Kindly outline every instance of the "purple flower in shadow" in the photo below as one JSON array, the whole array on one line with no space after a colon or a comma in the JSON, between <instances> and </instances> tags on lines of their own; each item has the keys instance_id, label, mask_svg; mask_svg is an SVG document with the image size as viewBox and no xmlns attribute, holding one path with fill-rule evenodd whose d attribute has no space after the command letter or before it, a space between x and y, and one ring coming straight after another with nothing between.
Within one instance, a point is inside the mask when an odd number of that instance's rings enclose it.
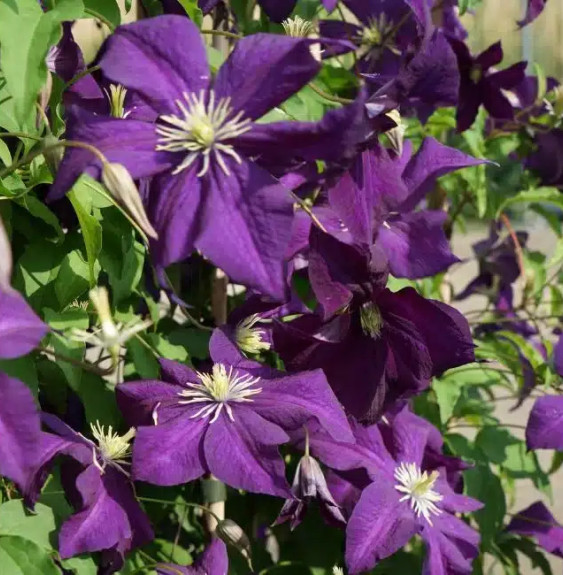
<instances>
[{"instance_id":1,"label":"purple flower in shadow","mask_svg":"<svg viewBox=\"0 0 563 575\"><path fill-rule=\"evenodd\" d=\"M39 446L40 454L39 461L25 489L26 500L32 505L37 499L51 467L58 456L66 456L71 459L62 464L62 478L66 493L76 512L64 522L59 533L59 551L62 558L67 558L84 553L103 551L103 573L113 573L122 567L125 553L152 540L154 536L149 521L136 500L134 488L127 470L127 459L130 454L129 444L134 434L133 430L121 437L110 428L106 431L101 425L91 426L95 442L78 433L52 414L42 414L42 421L51 432L42 432Z\"/></svg>"},{"instance_id":2,"label":"purple flower in shadow","mask_svg":"<svg viewBox=\"0 0 563 575\"><path fill-rule=\"evenodd\" d=\"M345 416L321 370L288 375L247 359L221 330L215 330L209 344L213 367L209 373L199 373L181 364L161 359L163 381L143 381L120 384L117 391L118 403L127 421L138 427L133 452L132 474L135 479L159 485L178 485L198 478L209 472L232 487L289 498L291 493L284 474L284 464L276 446L290 441L287 432L300 427L311 420L319 422L331 435L353 439Z\"/></svg>"},{"instance_id":3,"label":"purple flower in shadow","mask_svg":"<svg viewBox=\"0 0 563 575\"><path fill-rule=\"evenodd\" d=\"M213 538L213 540L192 566L187 567L176 565L160 564L156 566L156 570L159 575L227 575L228 571L228 558L226 546L224 542L217 538Z\"/></svg>"}]
</instances>

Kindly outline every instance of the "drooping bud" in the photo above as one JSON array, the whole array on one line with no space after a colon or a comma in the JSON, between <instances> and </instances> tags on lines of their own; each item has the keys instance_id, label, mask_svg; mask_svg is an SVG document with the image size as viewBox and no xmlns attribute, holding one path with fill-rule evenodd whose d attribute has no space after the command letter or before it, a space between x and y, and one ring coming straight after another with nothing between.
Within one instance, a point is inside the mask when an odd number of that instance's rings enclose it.
<instances>
[{"instance_id":1,"label":"drooping bud","mask_svg":"<svg viewBox=\"0 0 563 575\"><path fill-rule=\"evenodd\" d=\"M313 23L307 20L305 20L299 16L295 16L294 18L289 18L283 21L282 24L283 27L287 36L296 37L300 37L304 38L308 37L311 33L313 29Z\"/></svg>"},{"instance_id":2,"label":"drooping bud","mask_svg":"<svg viewBox=\"0 0 563 575\"><path fill-rule=\"evenodd\" d=\"M4 291L11 291L12 257L11 248L8 236L3 224L1 217L0 218L0 289Z\"/></svg>"},{"instance_id":3,"label":"drooping bud","mask_svg":"<svg viewBox=\"0 0 563 575\"><path fill-rule=\"evenodd\" d=\"M146 214L138 189L126 167L118 163L111 163L107 162L103 164L102 175L102 181L114 198L119 201L142 231L148 236L154 239L158 239L158 235L151 224Z\"/></svg>"},{"instance_id":4,"label":"drooping bud","mask_svg":"<svg viewBox=\"0 0 563 575\"><path fill-rule=\"evenodd\" d=\"M387 113L386 116L396 123L396 127L392 128L385 133L390 142L393 149L399 157L401 156L403 151L404 136L406 129L402 122L400 113L396 108Z\"/></svg>"},{"instance_id":5,"label":"drooping bud","mask_svg":"<svg viewBox=\"0 0 563 575\"><path fill-rule=\"evenodd\" d=\"M112 317L107 289L104 287L97 287L89 291L90 299L95 308L101 323L101 327L102 337L108 350L114 356L118 355L119 351L120 336L118 327L114 322Z\"/></svg>"},{"instance_id":6,"label":"drooping bud","mask_svg":"<svg viewBox=\"0 0 563 575\"><path fill-rule=\"evenodd\" d=\"M383 319L380 311L376 304L372 302L365 302L360 309L360 320L362 329L365 334L370 336L375 339L380 335L383 324Z\"/></svg>"},{"instance_id":7,"label":"drooping bud","mask_svg":"<svg viewBox=\"0 0 563 575\"><path fill-rule=\"evenodd\" d=\"M292 486L292 492L296 498L285 501L278 517L274 523L275 526L290 520L290 530L294 529L302 522L309 504L315 499L319 505L319 509L323 517L330 525L339 526L346 526L346 520L342 513L341 509L334 499L328 488L323 472L318 462L307 453L299 461Z\"/></svg>"},{"instance_id":8,"label":"drooping bud","mask_svg":"<svg viewBox=\"0 0 563 575\"><path fill-rule=\"evenodd\" d=\"M258 314L253 314L239 323L236 328L235 335L236 342L238 346L244 353L253 354L257 354L262 351L269 350L271 346L269 342L264 340L265 334L264 330L253 327L262 320Z\"/></svg>"},{"instance_id":9,"label":"drooping bud","mask_svg":"<svg viewBox=\"0 0 563 575\"><path fill-rule=\"evenodd\" d=\"M218 537L226 543L236 548L243 556L247 561L251 570L252 570L251 552L251 547L249 538L237 523L230 519L222 519L217 525L215 533Z\"/></svg>"}]
</instances>

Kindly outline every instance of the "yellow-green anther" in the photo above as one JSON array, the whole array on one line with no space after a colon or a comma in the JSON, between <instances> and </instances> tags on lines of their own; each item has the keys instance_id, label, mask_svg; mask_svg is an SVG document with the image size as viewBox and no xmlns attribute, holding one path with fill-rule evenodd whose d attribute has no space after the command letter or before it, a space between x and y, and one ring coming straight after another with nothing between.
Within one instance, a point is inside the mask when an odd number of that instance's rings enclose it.
<instances>
[{"instance_id":1,"label":"yellow-green anther","mask_svg":"<svg viewBox=\"0 0 563 575\"><path fill-rule=\"evenodd\" d=\"M111 84L109 88L109 92L108 97L110 104L110 116L118 118L124 118L126 115L124 105L127 89L121 85L117 85Z\"/></svg>"},{"instance_id":2,"label":"yellow-green anther","mask_svg":"<svg viewBox=\"0 0 563 575\"><path fill-rule=\"evenodd\" d=\"M474 83L478 83L482 78L482 68L478 65L474 65L476 66L473 66L469 74L471 79Z\"/></svg>"},{"instance_id":3,"label":"yellow-green anther","mask_svg":"<svg viewBox=\"0 0 563 575\"><path fill-rule=\"evenodd\" d=\"M362 329L366 335L376 338L380 335L383 324L381 313L377 305L372 302L366 302L360 309L360 320Z\"/></svg>"},{"instance_id":4,"label":"yellow-green anther","mask_svg":"<svg viewBox=\"0 0 563 575\"><path fill-rule=\"evenodd\" d=\"M262 319L257 314L253 314L240 322L237 326L235 333L235 337L237 345L244 353L253 354L257 354L263 351L269 350L271 346L269 342L264 341L265 332L258 328L254 327Z\"/></svg>"}]
</instances>

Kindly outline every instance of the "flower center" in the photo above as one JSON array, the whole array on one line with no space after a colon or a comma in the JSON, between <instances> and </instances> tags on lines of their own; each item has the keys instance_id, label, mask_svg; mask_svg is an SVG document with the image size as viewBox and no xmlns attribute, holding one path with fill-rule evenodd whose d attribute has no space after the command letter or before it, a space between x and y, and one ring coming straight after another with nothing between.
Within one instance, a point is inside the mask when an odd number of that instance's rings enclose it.
<instances>
[{"instance_id":1,"label":"flower center","mask_svg":"<svg viewBox=\"0 0 563 575\"><path fill-rule=\"evenodd\" d=\"M223 364L214 364L211 374L196 373L201 383L194 383L188 382L184 385L189 388L178 393L183 399L178 402L186 405L200 403L205 405L190 418L205 418L213 415L209 423L215 422L224 407L230 419L234 421L233 413L229 403L253 402L251 397L260 393L263 388L252 387L261 379L247 374L239 374L232 366L227 369Z\"/></svg>"},{"instance_id":2,"label":"flower center","mask_svg":"<svg viewBox=\"0 0 563 575\"><path fill-rule=\"evenodd\" d=\"M130 443L135 435L135 430L132 428L122 436L113 432L112 426L109 426L106 433L104 426L100 425L98 420L95 424L90 424L92 434L98 445L98 453L94 452L93 458L93 462L100 470L103 474L105 468L108 464L113 465L121 469L120 465L129 464L126 460L131 454L131 450ZM101 464L98 459L101 458Z\"/></svg>"},{"instance_id":3,"label":"flower center","mask_svg":"<svg viewBox=\"0 0 563 575\"><path fill-rule=\"evenodd\" d=\"M176 174L190 167L198 158L203 158L202 167L196 176L201 177L208 171L212 155L226 175L231 175L223 156L229 156L240 164L242 160L231 144L224 143L241 135L251 129L251 119L243 119L243 111L233 116L229 98L223 98L216 102L215 94L212 90L207 93L202 90L198 95L194 93L183 93L183 100L175 100L181 115L166 115L160 116L161 123L157 125L156 133L160 136L156 151L187 152L185 159L175 169L172 174Z\"/></svg>"},{"instance_id":4,"label":"flower center","mask_svg":"<svg viewBox=\"0 0 563 575\"><path fill-rule=\"evenodd\" d=\"M125 98L128 90L121 85L110 84L109 88L109 92L106 90L104 90L109 101L110 105L110 116L117 118L126 118L128 114L125 111L124 106Z\"/></svg>"},{"instance_id":5,"label":"flower center","mask_svg":"<svg viewBox=\"0 0 563 575\"><path fill-rule=\"evenodd\" d=\"M384 45L393 28L393 24L387 20L387 15L384 13L377 18L373 18L368 21L368 26L362 30L361 43L373 47L380 47Z\"/></svg>"},{"instance_id":6,"label":"flower center","mask_svg":"<svg viewBox=\"0 0 563 575\"><path fill-rule=\"evenodd\" d=\"M395 469L394 476L398 482L395 486L396 490L405 494L399 501L410 501L412 508L418 517L423 516L432 526L431 515L438 515L442 512L435 504L443 499L440 494L433 490L434 485L439 476L439 471L432 471L429 475L426 471L422 472L419 466L413 463L403 463Z\"/></svg>"},{"instance_id":7,"label":"flower center","mask_svg":"<svg viewBox=\"0 0 563 575\"><path fill-rule=\"evenodd\" d=\"M377 305L372 302L367 302L362 305L360 309L360 320L363 332L367 335L375 339L379 337L383 324L383 319L380 311Z\"/></svg>"},{"instance_id":8,"label":"flower center","mask_svg":"<svg viewBox=\"0 0 563 575\"><path fill-rule=\"evenodd\" d=\"M296 37L307 37L312 32L313 28L313 23L307 20L305 20L299 16L295 16L294 18L289 18L283 21L282 25L287 36Z\"/></svg>"},{"instance_id":9,"label":"flower center","mask_svg":"<svg viewBox=\"0 0 563 575\"><path fill-rule=\"evenodd\" d=\"M482 67L477 64L471 68L471 69L469 74L471 79L474 83L478 83L482 78L483 74Z\"/></svg>"},{"instance_id":10,"label":"flower center","mask_svg":"<svg viewBox=\"0 0 563 575\"><path fill-rule=\"evenodd\" d=\"M258 314L253 314L239 323L236 329L235 336L238 347L245 353L255 354L259 353L263 350L267 350L271 347L269 342L262 340L265 335L265 331L254 327L261 319Z\"/></svg>"}]
</instances>

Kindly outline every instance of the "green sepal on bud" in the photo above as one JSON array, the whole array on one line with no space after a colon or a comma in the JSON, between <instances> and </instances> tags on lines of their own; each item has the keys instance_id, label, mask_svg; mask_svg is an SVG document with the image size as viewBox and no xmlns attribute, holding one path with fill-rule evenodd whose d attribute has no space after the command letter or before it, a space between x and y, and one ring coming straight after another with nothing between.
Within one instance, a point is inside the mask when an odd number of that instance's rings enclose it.
<instances>
[{"instance_id":1,"label":"green sepal on bud","mask_svg":"<svg viewBox=\"0 0 563 575\"><path fill-rule=\"evenodd\" d=\"M113 197L123 206L140 229L148 236L154 239L158 239L158 235L150 222L146 213L138 190L132 177L126 167L122 164L116 163L104 162L102 169L102 181Z\"/></svg>"},{"instance_id":2,"label":"green sepal on bud","mask_svg":"<svg viewBox=\"0 0 563 575\"><path fill-rule=\"evenodd\" d=\"M236 548L247 561L251 571L253 571L251 556L251 549L250 540L243 530L237 523L230 519L222 519L217 525L215 532L216 535L227 544Z\"/></svg>"}]
</instances>

